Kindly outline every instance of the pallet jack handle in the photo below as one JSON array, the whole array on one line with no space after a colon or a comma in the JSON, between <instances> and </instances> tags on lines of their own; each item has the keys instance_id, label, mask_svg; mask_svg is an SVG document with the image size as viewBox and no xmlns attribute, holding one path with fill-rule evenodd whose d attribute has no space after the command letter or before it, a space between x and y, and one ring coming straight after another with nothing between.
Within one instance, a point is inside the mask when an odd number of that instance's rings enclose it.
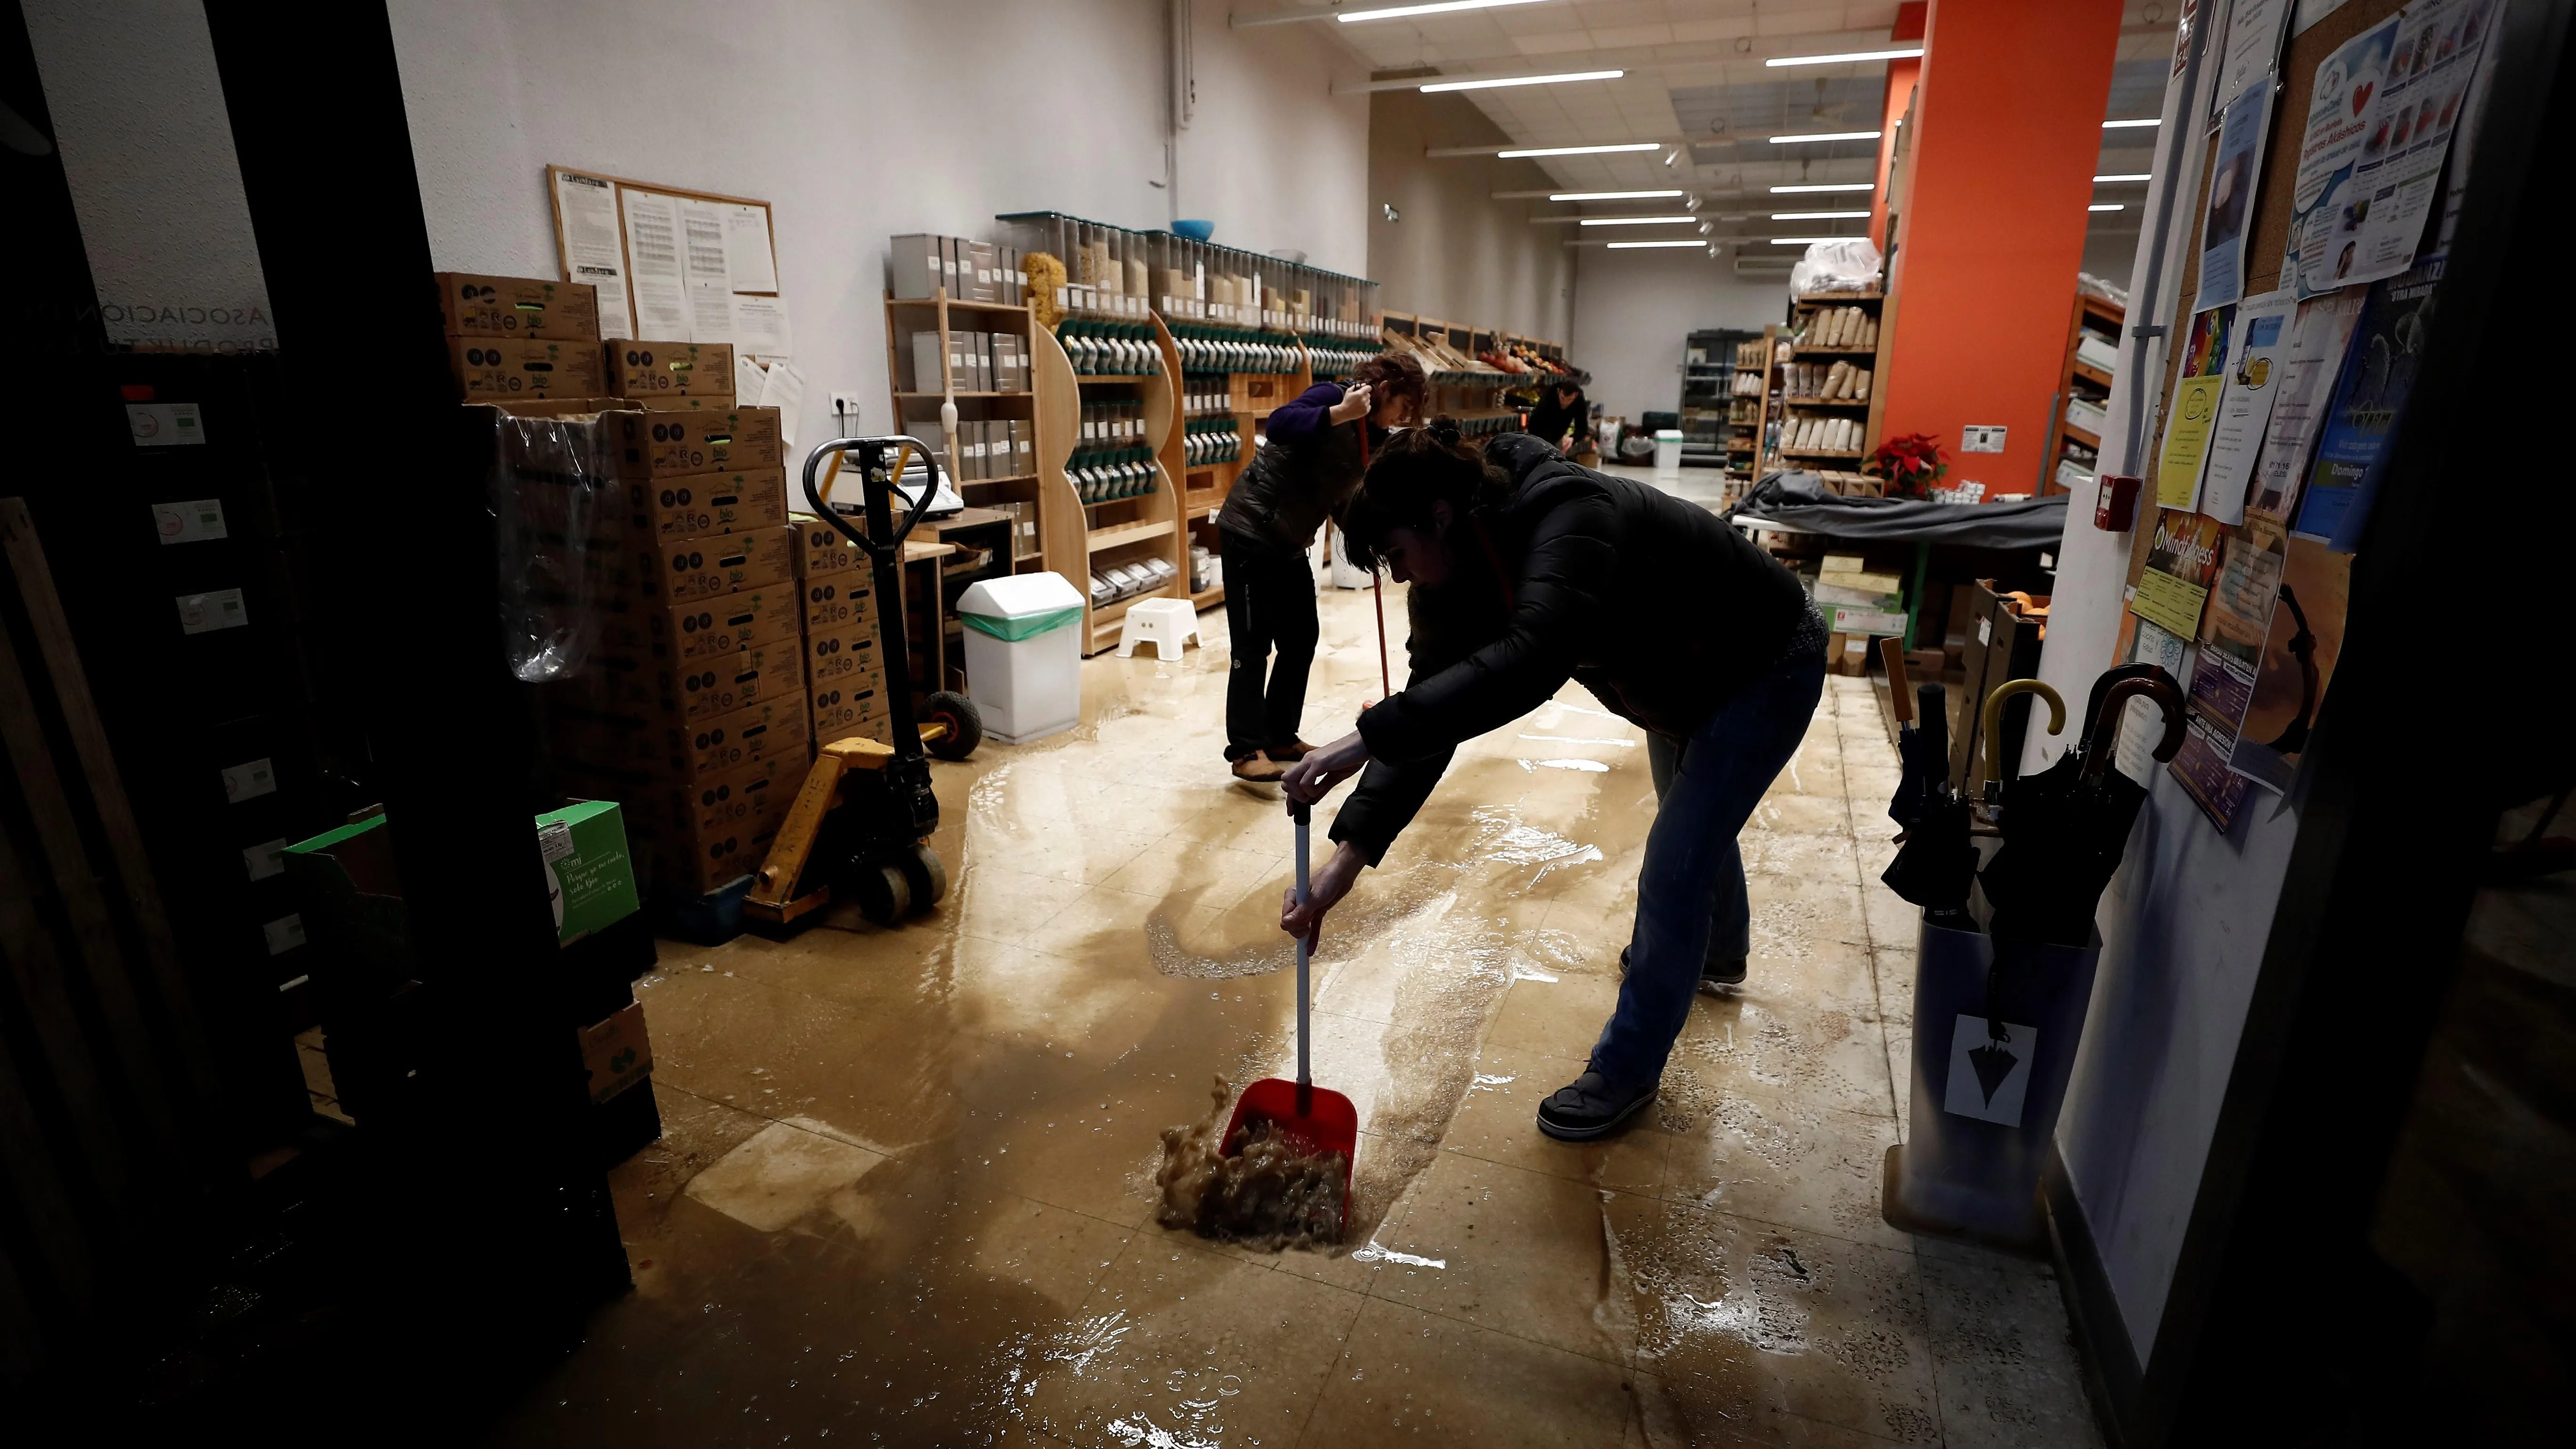
<instances>
[{"instance_id":1,"label":"pallet jack handle","mask_svg":"<svg viewBox=\"0 0 2576 1449\"><path fill-rule=\"evenodd\" d=\"M900 550L942 482L936 451L908 436L837 438L816 448L803 465L803 489L812 510L877 562L899 561ZM847 454L854 450L861 454L862 505L868 528L862 533L831 505L831 492ZM923 456L932 476L919 505L908 507L900 527L893 524L889 499L915 450ZM889 448L899 448L894 464L881 477L874 466ZM892 528L892 541L880 546L873 536L883 528ZM828 454L829 472L821 472Z\"/></svg>"}]
</instances>

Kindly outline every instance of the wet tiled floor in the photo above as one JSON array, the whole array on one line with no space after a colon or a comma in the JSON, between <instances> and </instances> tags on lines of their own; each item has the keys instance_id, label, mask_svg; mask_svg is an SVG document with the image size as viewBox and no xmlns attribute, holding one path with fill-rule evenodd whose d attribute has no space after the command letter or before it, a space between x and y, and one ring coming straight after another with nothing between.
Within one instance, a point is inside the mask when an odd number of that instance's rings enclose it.
<instances>
[{"instance_id":1,"label":"wet tiled floor","mask_svg":"<svg viewBox=\"0 0 2576 1449\"><path fill-rule=\"evenodd\" d=\"M637 1291L599 1313L585 1345L501 1426L501 1442L1005 1444L1271 1446L1406 1442L1602 1445L2094 1444L2056 1286L2044 1266L1910 1239L1879 1219L1881 1157L1902 1129L1912 920L1880 886L1895 760L1865 684L1834 678L1804 744L1745 834L1756 947L1744 989L1700 997L1652 1115L1619 1140L1576 1148L1536 1133L1536 1102L1576 1074L1611 1005L1653 798L1640 734L1577 690L1464 749L1423 817L1328 922L1317 962L1315 1079L1354 1098L1364 1130L1344 1251L1255 1253L1154 1225L1158 1130L1205 1114L1215 1076L1241 1080L1292 1064L1293 956L1275 924L1292 842L1281 806L1230 784L1220 758L1224 625L1209 613L1210 648L1086 662L1084 723L1075 733L937 768L952 895L900 930L838 921L781 943L748 937L714 950L671 944L643 984L666 1136L613 1174ZM1367 596L1329 592L1307 737L1329 739L1380 686Z\"/></svg>"}]
</instances>

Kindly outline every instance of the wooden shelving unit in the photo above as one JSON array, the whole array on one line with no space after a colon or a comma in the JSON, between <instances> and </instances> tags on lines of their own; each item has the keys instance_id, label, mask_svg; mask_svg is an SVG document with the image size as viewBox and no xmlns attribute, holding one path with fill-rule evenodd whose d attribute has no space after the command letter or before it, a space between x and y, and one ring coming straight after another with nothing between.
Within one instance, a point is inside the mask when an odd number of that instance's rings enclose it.
<instances>
[{"instance_id":1,"label":"wooden shelving unit","mask_svg":"<svg viewBox=\"0 0 2576 1449\"><path fill-rule=\"evenodd\" d=\"M1257 455L1269 414L1313 385L1313 368L1302 341L1295 342L1299 364L1295 371L1279 373L1226 373L1228 410L1238 433L1237 458L1226 462L1189 465L1182 462L1186 430L1176 425L1165 468L1184 477L1182 559L1185 579L1188 573L1188 549L1193 545L1216 551L1219 547L1216 516L1239 477ZM1189 593L1195 608L1205 609L1224 603L1225 589L1221 584ZM1189 375L1213 378L1221 374L1201 371ZM1167 352L1167 360L1177 360L1177 350Z\"/></svg>"},{"instance_id":2,"label":"wooden shelving unit","mask_svg":"<svg viewBox=\"0 0 2576 1449\"><path fill-rule=\"evenodd\" d=\"M1788 342L1786 363L1775 363L1766 393L1765 458L1781 462L1791 461L1848 475L1875 445L1883 354L1887 339L1883 292L1823 292L1792 299L1790 322L1780 333ZM1790 393L1790 368L1828 370L1837 362L1868 370L1870 387L1867 397L1825 397L1810 392ZM1857 424L1859 447L1816 448L1787 445L1795 429L1809 420L1838 420ZM1858 341L1808 342L1829 314L1857 308L1875 334ZM1848 480L1838 484L1829 478L1829 485L1848 488L1861 486Z\"/></svg>"},{"instance_id":3,"label":"wooden shelving unit","mask_svg":"<svg viewBox=\"0 0 2576 1449\"><path fill-rule=\"evenodd\" d=\"M2081 360L2077 352L2089 335L2118 346L2125 324L2125 307L2079 291L2072 311L2064 369L2052 409L2044 475L2039 481L2038 491L2041 496L2068 491L2058 480L2061 463L2069 461L2070 443L2088 455L2072 458L2087 474L2095 473L2101 441L2095 433L2066 421L2069 403L2077 398L2106 407L2114 381L2113 374Z\"/></svg>"}]
</instances>

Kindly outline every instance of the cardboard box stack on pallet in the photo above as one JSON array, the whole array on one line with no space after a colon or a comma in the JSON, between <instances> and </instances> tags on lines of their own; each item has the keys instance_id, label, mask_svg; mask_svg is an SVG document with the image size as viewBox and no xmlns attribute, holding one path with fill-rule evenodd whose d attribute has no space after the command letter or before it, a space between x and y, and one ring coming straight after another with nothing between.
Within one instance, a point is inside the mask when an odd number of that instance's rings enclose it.
<instances>
[{"instance_id":1,"label":"cardboard box stack on pallet","mask_svg":"<svg viewBox=\"0 0 2576 1449\"><path fill-rule=\"evenodd\" d=\"M873 571L868 558L827 521L806 513L791 517L796 533L794 559L800 593L800 623L807 677L810 734L818 744L858 735L888 743L891 737L887 684Z\"/></svg>"},{"instance_id":2,"label":"cardboard box stack on pallet","mask_svg":"<svg viewBox=\"0 0 2576 1449\"><path fill-rule=\"evenodd\" d=\"M795 561L799 533L788 525L778 411L732 407L730 397L681 395L644 400L641 409L604 415L622 436L622 510L600 530L614 562L593 573L602 640L593 667L556 687L550 741L570 789L623 802L652 886L681 898L705 894L758 867L811 759Z\"/></svg>"},{"instance_id":3,"label":"cardboard box stack on pallet","mask_svg":"<svg viewBox=\"0 0 2576 1449\"><path fill-rule=\"evenodd\" d=\"M683 898L708 893L757 867L811 760L794 529L789 528L779 410L736 406L730 346L597 338L593 289L575 284L441 274L450 327L458 329L459 387L467 402L496 404L496 487L505 493L505 577L526 623L521 675L537 682L558 789L575 798L618 801L645 887ZM491 338L513 345L542 338L555 348L553 369L494 370L489 347L464 341Z\"/></svg>"},{"instance_id":4,"label":"cardboard box stack on pallet","mask_svg":"<svg viewBox=\"0 0 2576 1449\"><path fill-rule=\"evenodd\" d=\"M1825 556L1813 590L1816 603L1832 635L1828 653L1829 667L1833 672L1858 675L1865 672L1870 638L1905 635L1908 620L1902 596L1903 580L1893 572L1871 572L1860 555L1832 554Z\"/></svg>"}]
</instances>

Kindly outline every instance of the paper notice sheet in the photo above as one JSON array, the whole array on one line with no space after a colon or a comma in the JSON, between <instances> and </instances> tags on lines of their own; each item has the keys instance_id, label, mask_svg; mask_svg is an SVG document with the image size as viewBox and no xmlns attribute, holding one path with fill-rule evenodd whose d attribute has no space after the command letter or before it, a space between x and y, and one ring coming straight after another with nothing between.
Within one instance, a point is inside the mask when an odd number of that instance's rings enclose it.
<instances>
[{"instance_id":1,"label":"paper notice sheet","mask_svg":"<svg viewBox=\"0 0 2576 1449\"><path fill-rule=\"evenodd\" d=\"M2501 0L2426 0L2404 11L2350 189L2352 204L2336 213L2326 249L2336 280L2346 284L2396 275L2413 265L2428 219L2439 201L2442 165Z\"/></svg>"},{"instance_id":2,"label":"paper notice sheet","mask_svg":"<svg viewBox=\"0 0 2576 1449\"><path fill-rule=\"evenodd\" d=\"M737 347L734 364L735 401L741 406L759 405L766 385L766 372L759 364Z\"/></svg>"},{"instance_id":3,"label":"paper notice sheet","mask_svg":"<svg viewBox=\"0 0 2576 1449\"><path fill-rule=\"evenodd\" d=\"M2267 69L2226 104L2222 115L2216 157L2203 224L2202 253L2194 310L2198 311L2237 301L2242 294L2245 265L2244 250L2263 155L2271 105L2272 77Z\"/></svg>"},{"instance_id":4,"label":"paper notice sheet","mask_svg":"<svg viewBox=\"0 0 2576 1449\"><path fill-rule=\"evenodd\" d=\"M779 290L768 207L728 202L723 208L726 251L732 289L747 293L774 293Z\"/></svg>"},{"instance_id":5,"label":"paper notice sheet","mask_svg":"<svg viewBox=\"0 0 2576 1449\"><path fill-rule=\"evenodd\" d=\"M678 204L682 235L683 274L694 342L735 342L732 287L727 251L725 204L683 198Z\"/></svg>"},{"instance_id":6,"label":"paper notice sheet","mask_svg":"<svg viewBox=\"0 0 2576 1449\"><path fill-rule=\"evenodd\" d=\"M799 427L801 405L806 379L791 363L782 359L771 364L768 369L766 383L760 398L761 405L779 409L782 443L793 446Z\"/></svg>"},{"instance_id":7,"label":"paper notice sheet","mask_svg":"<svg viewBox=\"0 0 2576 1449\"><path fill-rule=\"evenodd\" d=\"M2285 271L2294 263L2302 297L2336 289L2358 253L2349 241L2330 248L2339 218L2353 206L2359 194L2350 183L2365 148L2378 89L2385 82L2388 59L2402 17L2393 15L2332 51L2316 68L2299 151Z\"/></svg>"},{"instance_id":8,"label":"paper notice sheet","mask_svg":"<svg viewBox=\"0 0 2576 1449\"><path fill-rule=\"evenodd\" d=\"M2296 304L2294 291L2284 289L2249 299L2239 305L2233 328L2233 340L2201 485L2199 510L2231 526L2243 522L2249 484L2280 386L2289 342L2288 325Z\"/></svg>"},{"instance_id":9,"label":"paper notice sheet","mask_svg":"<svg viewBox=\"0 0 2576 1449\"><path fill-rule=\"evenodd\" d=\"M2355 289L2301 302L2296 310L2256 469L2248 511L2285 525L2296 506L2322 412L2363 307L2365 293Z\"/></svg>"},{"instance_id":10,"label":"paper notice sheet","mask_svg":"<svg viewBox=\"0 0 2576 1449\"><path fill-rule=\"evenodd\" d=\"M793 344L783 300L775 295L751 295L736 293L733 299L733 342L738 351L765 358L793 356Z\"/></svg>"},{"instance_id":11,"label":"paper notice sheet","mask_svg":"<svg viewBox=\"0 0 2576 1449\"><path fill-rule=\"evenodd\" d=\"M679 203L675 197L626 188L620 194L627 237L627 253L635 305L635 340L695 342L683 281Z\"/></svg>"},{"instance_id":12,"label":"paper notice sheet","mask_svg":"<svg viewBox=\"0 0 2576 1449\"><path fill-rule=\"evenodd\" d=\"M2291 8L2289 0L2235 0L2225 38L2221 72L2215 96L2221 106L2229 103L2272 68L2279 51L2283 25Z\"/></svg>"},{"instance_id":13,"label":"paper notice sheet","mask_svg":"<svg viewBox=\"0 0 2576 1449\"><path fill-rule=\"evenodd\" d=\"M618 214L618 186L606 179L560 171L556 172L556 198L563 252L562 262L567 279L595 286L601 337L626 340L635 336Z\"/></svg>"}]
</instances>

